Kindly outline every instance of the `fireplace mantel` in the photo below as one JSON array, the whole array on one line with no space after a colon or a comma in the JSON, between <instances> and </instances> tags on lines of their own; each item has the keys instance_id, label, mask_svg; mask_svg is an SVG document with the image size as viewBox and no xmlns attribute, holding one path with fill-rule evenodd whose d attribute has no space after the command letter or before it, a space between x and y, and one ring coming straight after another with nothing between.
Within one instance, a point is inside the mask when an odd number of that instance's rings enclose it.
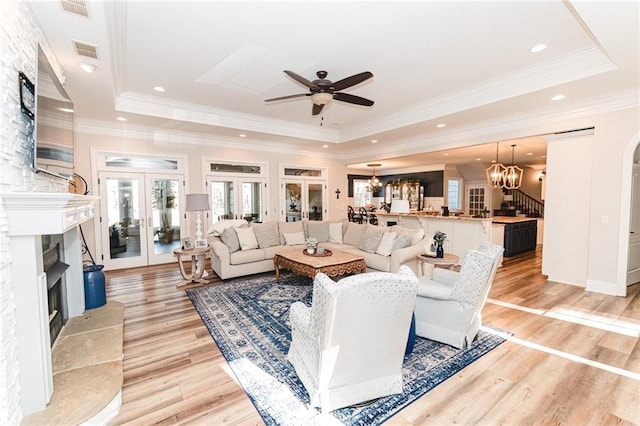
<instances>
[{"instance_id":1,"label":"fireplace mantel","mask_svg":"<svg viewBox=\"0 0 640 426\"><path fill-rule=\"evenodd\" d=\"M68 230L94 217L95 204L99 197L66 193L42 193L12 192L2 194L3 205L7 216L9 236L62 234Z\"/></svg>"},{"instance_id":2,"label":"fireplace mantel","mask_svg":"<svg viewBox=\"0 0 640 426\"><path fill-rule=\"evenodd\" d=\"M51 355L51 344L49 332L47 275L43 266L43 236L54 237L62 242L62 261L70 266L65 272L65 290L63 298L66 303L68 318L80 316L85 311L82 250L78 225L93 218L96 202L100 197L62 193L38 193L13 192L1 194L2 202L7 220L11 263L11 282L15 307L21 404L23 416L44 409L53 395L53 377Z\"/></svg>"}]
</instances>

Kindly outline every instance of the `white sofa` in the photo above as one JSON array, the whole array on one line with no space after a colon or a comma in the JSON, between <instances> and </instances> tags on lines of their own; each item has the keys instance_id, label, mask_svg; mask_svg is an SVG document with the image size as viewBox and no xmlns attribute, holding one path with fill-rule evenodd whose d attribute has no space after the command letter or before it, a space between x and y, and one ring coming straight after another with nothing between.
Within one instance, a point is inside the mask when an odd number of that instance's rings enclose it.
<instances>
[{"instance_id":1,"label":"white sofa","mask_svg":"<svg viewBox=\"0 0 640 426\"><path fill-rule=\"evenodd\" d=\"M417 269L416 255L424 252L426 242L423 229L411 229L398 226L388 227L354 223L345 221L331 222L300 221L296 222L270 222L248 225L239 221L222 221L211 227L207 232L207 239L209 243L212 269L220 278L224 279L270 271L274 270L273 257L280 251L294 247L304 248L303 240L314 236L319 242L318 246L333 250L336 249L363 256L368 269L386 272L398 272L401 265L408 265L415 273ZM248 229L254 229L257 244L245 240L245 246L235 250L229 244L227 236L233 236L232 230L236 231L237 235L250 236ZM391 235L384 237L385 247L380 244L372 251L376 234L380 233L384 236L384 232L393 232L397 236L393 240L397 247L389 243ZM303 239L295 241L294 235ZM408 246L397 248L407 242ZM291 241L301 243L291 245ZM290 237L288 242L284 236Z\"/></svg>"}]
</instances>

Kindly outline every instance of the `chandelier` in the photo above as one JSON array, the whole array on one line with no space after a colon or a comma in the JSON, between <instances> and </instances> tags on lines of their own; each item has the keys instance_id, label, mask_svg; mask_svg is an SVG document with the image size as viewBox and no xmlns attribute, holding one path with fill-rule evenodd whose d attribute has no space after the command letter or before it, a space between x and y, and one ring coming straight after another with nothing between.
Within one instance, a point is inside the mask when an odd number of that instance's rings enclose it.
<instances>
[{"instance_id":1,"label":"chandelier","mask_svg":"<svg viewBox=\"0 0 640 426\"><path fill-rule=\"evenodd\" d=\"M382 165L379 163L370 163L372 164L367 164L368 167L372 167L373 168L373 172L371 177L368 181L368 183L366 189L369 192L374 192L378 190L382 187L382 183L376 176L375 171L375 167L379 167Z\"/></svg>"},{"instance_id":2,"label":"chandelier","mask_svg":"<svg viewBox=\"0 0 640 426\"><path fill-rule=\"evenodd\" d=\"M521 185L523 174L523 170L514 164L514 149L516 145L511 145L512 149L512 158L511 165L505 168L504 175L504 179L503 188L508 189L518 189Z\"/></svg>"},{"instance_id":3,"label":"chandelier","mask_svg":"<svg viewBox=\"0 0 640 426\"><path fill-rule=\"evenodd\" d=\"M504 181L505 166L498 161L498 141L496 144L496 159L493 165L486 169L487 179L488 183L491 188L499 188L503 187Z\"/></svg>"}]
</instances>

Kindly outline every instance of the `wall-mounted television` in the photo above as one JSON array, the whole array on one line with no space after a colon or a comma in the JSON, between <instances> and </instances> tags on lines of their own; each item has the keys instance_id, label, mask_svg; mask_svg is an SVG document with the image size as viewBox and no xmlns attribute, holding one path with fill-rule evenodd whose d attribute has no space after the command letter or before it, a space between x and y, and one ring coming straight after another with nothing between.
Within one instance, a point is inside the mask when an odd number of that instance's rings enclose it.
<instances>
[{"instance_id":1,"label":"wall-mounted television","mask_svg":"<svg viewBox=\"0 0 640 426\"><path fill-rule=\"evenodd\" d=\"M40 45L38 45L35 91L35 126L33 138L33 166L37 172L42 172L65 179L72 179L74 170L74 106L63 86L56 75L48 59L44 53Z\"/></svg>"}]
</instances>

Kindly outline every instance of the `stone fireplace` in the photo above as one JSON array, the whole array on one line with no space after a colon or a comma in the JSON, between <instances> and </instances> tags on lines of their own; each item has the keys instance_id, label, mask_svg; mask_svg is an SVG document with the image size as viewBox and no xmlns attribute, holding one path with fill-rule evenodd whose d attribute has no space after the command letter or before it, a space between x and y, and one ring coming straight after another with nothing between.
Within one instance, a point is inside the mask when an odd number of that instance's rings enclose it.
<instances>
[{"instance_id":1,"label":"stone fireplace","mask_svg":"<svg viewBox=\"0 0 640 426\"><path fill-rule=\"evenodd\" d=\"M11 278L16 309L16 332L18 343L19 374L21 390L21 403L23 414L27 415L45 408L53 393L53 379L51 349L53 341L66 319L82 315L85 309L82 253L78 225L93 218L95 204L99 197L62 193L29 193L16 192L2 194L3 203L6 213L10 240Z\"/></svg>"}]
</instances>

